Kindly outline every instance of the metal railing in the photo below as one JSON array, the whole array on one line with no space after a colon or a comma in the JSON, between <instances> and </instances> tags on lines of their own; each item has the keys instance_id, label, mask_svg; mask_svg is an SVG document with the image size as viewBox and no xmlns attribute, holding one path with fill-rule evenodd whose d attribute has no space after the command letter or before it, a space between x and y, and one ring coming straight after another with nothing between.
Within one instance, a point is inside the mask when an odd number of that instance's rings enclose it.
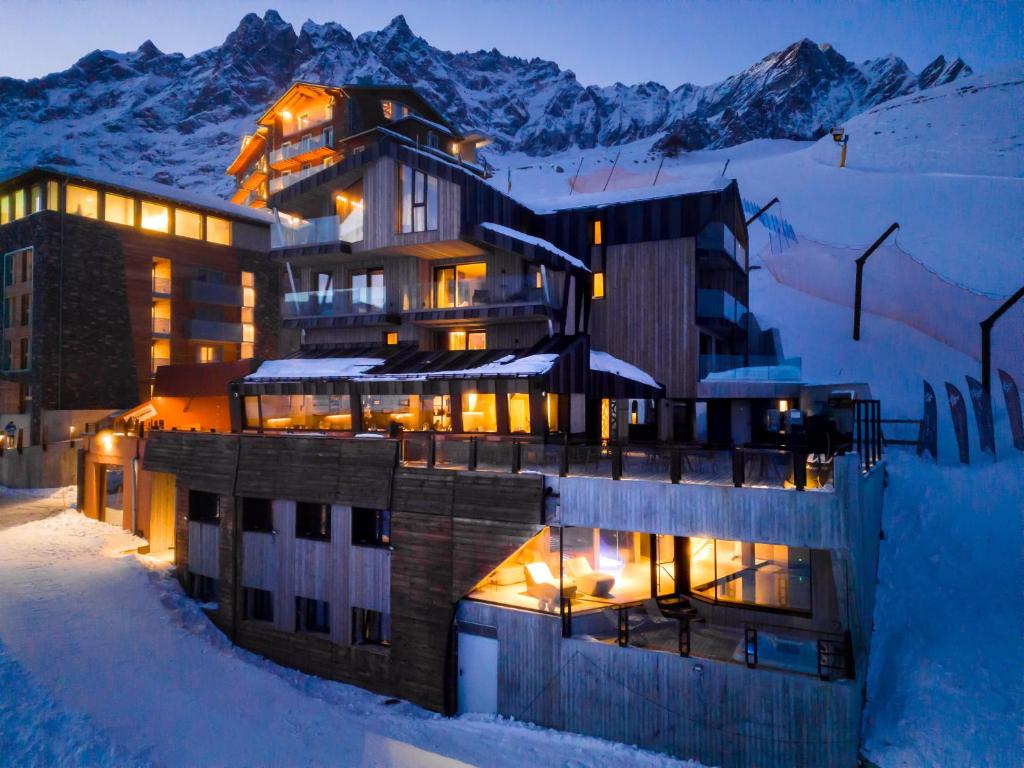
<instances>
[{"instance_id":1,"label":"metal railing","mask_svg":"<svg viewBox=\"0 0 1024 768\"><path fill-rule=\"evenodd\" d=\"M507 275L500 277L483 277L453 281L436 280L418 284L419 307L423 309L460 309L476 306L487 306L507 304L541 304L553 307L559 306L560 302L546 283L537 286L535 275Z\"/></svg>"},{"instance_id":2,"label":"metal railing","mask_svg":"<svg viewBox=\"0 0 1024 768\"><path fill-rule=\"evenodd\" d=\"M300 318L334 317L358 314L371 314L384 312L386 292L383 286L361 288L341 289L330 291L314 291L286 293L282 299L281 312L283 319Z\"/></svg>"},{"instance_id":3,"label":"metal railing","mask_svg":"<svg viewBox=\"0 0 1024 768\"><path fill-rule=\"evenodd\" d=\"M880 400L875 399L854 400L854 448L861 458L863 469L866 473L881 460L883 452L883 442L881 426Z\"/></svg>"},{"instance_id":4,"label":"metal railing","mask_svg":"<svg viewBox=\"0 0 1024 768\"><path fill-rule=\"evenodd\" d=\"M270 161L271 165L288 160L307 153L325 146L324 134L322 133L303 137L300 141L278 148L270 153Z\"/></svg>"},{"instance_id":5,"label":"metal railing","mask_svg":"<svg viewBox=\"0 0 1024 768\"><path fill-rule=\"evenodd\" d=\"M748 308L731 294L725 290L713 289L697 289L696 313L698 318L707 319L723 319L740 326L748 312Z\"/></svg>"},{"instance_id":6,"label":"metal railing","mask_svg":"<svg viewBox=\"0 0 1024 768\"><path fill-rule=\"evenodd\" d=\"M193 340L226 342L233 343L241 343L243 339L242 324L198 319L191 319L189 323L189 338Z\"/></svg>"}]
</instances>

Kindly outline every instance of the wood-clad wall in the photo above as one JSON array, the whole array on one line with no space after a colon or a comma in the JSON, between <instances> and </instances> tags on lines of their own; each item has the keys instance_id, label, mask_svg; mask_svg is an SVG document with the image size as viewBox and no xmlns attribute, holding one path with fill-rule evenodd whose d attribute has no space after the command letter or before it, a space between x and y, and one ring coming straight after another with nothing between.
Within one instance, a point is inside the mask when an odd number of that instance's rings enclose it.
<instances>
[{"instance_id":1,"label":"wood-clad wall","mask_svg":"<svg viewBox=\"0 0 1024 768\"><path fill-rule=\"evenodd\" d=\"M669 398L696 398L699 375L695 296L696 278L695 243L693 237L628 245L607 247L605 262L605 297L591 302L591 332L593 346L640 367L665 386Z\"/></svg>"},{"instance_id":2,"label":"wood-clad wall","mask_svg":"<svg viewBox=\"0 0 1024 768\"><path fill-rule=\"evenodd\" d=\"M214 579L220 579L219 554L220 533L219 526L215 524L189 521L188 526L188 570L194 574L205 576Z\"/></svg>"}]
</instances>

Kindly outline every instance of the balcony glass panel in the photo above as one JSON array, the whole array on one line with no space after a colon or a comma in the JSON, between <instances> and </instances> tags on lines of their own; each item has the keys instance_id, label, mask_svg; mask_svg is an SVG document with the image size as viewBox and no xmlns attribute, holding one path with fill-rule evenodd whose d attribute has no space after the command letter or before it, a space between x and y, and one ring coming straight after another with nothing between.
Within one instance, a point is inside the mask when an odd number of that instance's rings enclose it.
<instances>
[{"instance_id":1,"label":"balcony glass panel","mask_svg":"<svg viewBox=\"0 0 1024 768\"><path fill-rule=\"evenodd\" d=\"M312 151L325 146L324 133L303 137L301 140L275 150L270 155L270 161L272 165Z\"/></svg>"},{"instance_id":2,"label":"balcony glass panel","mask_svg":"<svg viewBox=\"0 0 1024 768\"><path fill-rule=\"evenodd\" d=\"M199 280L193 280L190 284L189 296L192 301L200 303L214 304L232 306L241 306L243 299L242 286Z\"/></svg>"},{"instance_id":3,"label":"balcony glass panel","mask_svg":"<svg viewBox=\"0 0 1024 768\"><path fill-rule=\"evenodd\" d=\"M748 311L747 307L726 291L717 289L697 289L697 316L701 318L722 319L740 325Z\"/></svg>"},{"instance_id":4,"label":"balcony glass panel","mask_svg":"<svg viewBox=\"0 0 1024 768\"><path fill-rule=\"evenodd\" d=\"M308 168L295 172L277 177L270 180L269 189L271 194L279 192L287 187L313 175L324 169L323 165L315 165Z\"/></svg>"},{"instance_id":5,"label":"balcony glass panel","mask_svg":"<svg viewBox=\"0 0 1024 768\"><path fill-rule=\"evenodd\" d=\"M358 314L374 314L383 312L385 305L385 290L382 285L362 288L298 292L286 293L282 303L282 317L286 319L308 317L334 317Z\"/></svg>"},{"instance_id":6,"label":"balcony glass panel","mask_svg":"<svg viewBox=\"0 0 1024 768\"><path fill-rule=\"evenodd\" d=\"M214 341L237 343L242 343L242 327L240 323L231 323L207 320L193 319L190 323L190 338L195 340Z\"/></svg>"},{"instance_id":7,"label":"balcony glass panel","mask_svg":"<svg viewBox=\"0 0 1024 768\"><path fill-rule=\"evenodd\" d=\"M799 611L809 611L811 607L811 590L809 549L759 543L691 537L690 542L690 578L693 591L709 599L722 602L739 603Z\"/></svg>"},{"instance_id":8,"label":"balcony glass panel","mask_svg":"<svg viewBox=\"0 0 1024 768\"><path fill-rule=\"evenodd\" d=\"M303 247L338 242L357 242L363 239L363 206L357 206L345 217L335 215L309 219L304 219L282 215L271 225L271 248Z\"/></svg>"}]
</instances>

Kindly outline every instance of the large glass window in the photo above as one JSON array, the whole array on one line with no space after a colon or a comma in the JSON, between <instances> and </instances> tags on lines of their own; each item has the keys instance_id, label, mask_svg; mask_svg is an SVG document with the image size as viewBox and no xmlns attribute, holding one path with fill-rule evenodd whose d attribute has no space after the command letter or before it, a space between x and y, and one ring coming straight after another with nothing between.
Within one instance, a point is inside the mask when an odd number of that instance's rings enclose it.
<instances>
[{"instance_id":1,"label":"large glass window","mask_svg":"<svg viewBox=\"0 0 1024 768\"><path fill-rule=\"evenodd\" d=\"M402 233L428 231L432 231L438 229L438 181L436 177L430 176L403 164L400 169L401 203L401 213L400 228Z\"/></svg>"},{"instance_id":2,"label":"large glass window","mask_svg":"<svg viewBox=\"0 0 1024 768\"><path fill-rule=\"evenodd\" d=\"M0 196L0 225L8 223L10 221L11 209L11 195Z\"/></svg>"},{"instance_id":3,"label":"large glass window","mask_svg":"<svg viewBox=\"0 0 1024 768\"><path fill-rule=\"evenodd\" d=\"M198 213L181 209L176 209L175 214L175 235L198 239L202 239L202 216Z\"/></svg>"},{"instance_id":4,"label":"large glass window","mask_svg":"<svg viewBox=\"0 0 1024 768\"><path fill-rule=\"evenodd\" d=\"M14 193L14 219L20 219L26 216L26 194L24 189L18 190Z\"/></svg>"},{"instance_id":5,"label":"large glass window","mask_svg":"<svg viewBox=\"0 0 1024 768\"><path fill-rule=\"evenodd\" d=\"M360 312L377 309L383 309L385 304L384 272L382 268L357 270L350 273L350 298L353 312Z\"/></svg>"},{"instance_id":6,"label":"large glass window","mask_svg":"<svg viewBox=\"0 0 1024 768\"><path fill-rule=\"evenodd\" d=\"M45 201L44 198L44 188L41 183L32 186L31 191L31 213L41 212L44 208Z\"/></svg>"},{"instance_id":7,"label":"large glass window","mask_svg":"<svg viewBox=\"0 0 1024 768\"><path fill-rule=\"evenodd\" d=\"M462 416L464 432L497 432L496 407L496 396L492 394L485 394L473 392L464 392L462 396Z\"/></svg>"},{"instance_id":8,"label":"large glass window","mask_svg":"<svg viewBox=\"0 0 1024 768\"><path fill-rule=\"evenodd\" d=\"M545 397L545 406L548 431L554 433L559 431L559 395L555 393L547 393Z\"/></svg>"},{"instance_id":9,"label":"large glass window","mask_svg":"<svg viewBox=\"0 0 1024 768\"><path fill-rule=\"evenodd\" d=\"M487 348L486 341L486 332L482 330L464 331L466 330L447 331L446 344L448 351L482 350Z\"/></svg>"},{"instance_id":10,"label":"large glass window","mask_svg":"<svg viewBox=\"0 0 1024 768\"><path fill-rule=\"evenodd\" d=\"M98 218L98 193L95 189L91 189L68 183L66 187L66 209L67 213L94 219Z\"/></svg>"},{"instance_id":11,"label":"large glass window","mask_svg":"<svg viewBox=\"0 0 1024 768\"><path fill-rule=\"evenodd\" d=\"M135 220L135 202L133 198L112 193L106 193L104 197L104 220L111 223L119 224L129 226L134 226Z\"/></svg>"},{"instance_id":12,"label":"large glass window","mask_svg":"<svg viewBox=\"0 0 1024 768\"><path fill-rule=\"evenodd\" d=\"M531 430L529 395L524 393L508 394L509 424L511 433L529 433Z\"/></svg>"},{"instance_id":13,"label":"large glass window","mask_svg":"<svg viewBox=\"0 0 1024 768\"><path fill-rule=\"evenodd\" d=\"M246 427L253 428L260 424L258 408L262 408L262 426L266 429L327 430L348 431L351 427L350 395L323 395L262 395L258 405L254 396L246 397Z\"/></svg>"},{"instance_id":14,"label":"large glass window","mask_svg":"<svg viewBox=\"0 0 1024 768\"><path fill-rule=\"evenodd\" d=\"M335 195L335 208L339 223L339 239L344 242L357 242L363 239L364 208L363 203L363 184L361 179L347 188L341 193Z\"/></svg>"},{"instance_id":15,"label":"large glass window","mask_svg":"<svg viewBox=\"0 0 1024 768\"><path fill-rule=\"evenodd\" d=\"M463 307L478 304L489 304L491 298L486 287L487 270L485 262L476 262L439 268L435 269L434 292L435 308Z\"/></svg>"},{"instance_id":16,"label":"large glass window","mask_svg":"<svg viewBox=\"0 0 1024 768\"><path fill-rule=\"evenodd\" d=\"M361 398L363 429L369 431L388 431L394 423L407 430L425 431L429 430L446 431L451 430L450 398L446 395L431 396L407 395L363 395Z\"/></svg>"},{"instance_id":17,"label":"large glass window","mask_svg":"<svg viewBox=\"0 0 1024 768\"><path fill-rule=\"evenodd\" d=\"M227 220L211 216L206 216L206 240L213 243L227 245L231 245L231 224Z\"/></svg>"},{"instance_id":18,"label":"large glass window","mask_svg":"<svg viewBox=\"0 0 1024 768\"><path fill-rule=\"evenodd\" d=\"M811 611L810 549L730 540L719 540L693 537L689 541L690 579L692 592L712 600L805 612Z\"/></svg>"},{"instance_id":19,"label":"large glass window","mask_svg":"<svg viewBox=\"0 0 1024 768\"><path fill-rule=\"evenodd\" d=\"M141 225L143 229L167 233L169 230L169 220L170 215L168 206L163 205L147 201L142 201L141 206Z\"/></svg>"},{"instance_id":20,"label":"large glass window","mask_svg":"<svg viewBox=\"0 0 1024 768\"><path fill-rule=\"evenodd\" d=\"M386 510L352 507L352 545L381 547L390 545L390 512Z\"/></svg>"},{"instance_id":21,"label":"large glass window","mask_svg":"<svg viewBox=\"0 0 1024 768\"><path fill-rule=\"evenodd\" d=\"M46 182L46 209L52 211L59 211L59 182L51 180Z\"/></svg>"}]
</instances>

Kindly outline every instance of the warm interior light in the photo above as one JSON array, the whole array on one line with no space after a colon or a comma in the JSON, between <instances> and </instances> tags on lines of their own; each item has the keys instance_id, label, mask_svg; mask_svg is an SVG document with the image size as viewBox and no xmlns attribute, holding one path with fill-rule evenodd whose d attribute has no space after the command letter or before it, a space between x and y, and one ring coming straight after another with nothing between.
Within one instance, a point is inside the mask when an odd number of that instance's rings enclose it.
<instances>
[{"instance_id":1,"label":"warm interior light","mask_svg":"<svg viewBox=\"0 0 1024 768\"><path fill-rule=\"evenodd\" d=\"M336 194L336 200L340 202L344 202L354 206L361 207L363 204L361 200L351 199L342 194Z\"/></svg>"},{"instance_id":2,"label":"warm interior light","mask_svg":"<svg viewBox=\"0 0 1024 768\"><path fill-rule=\"evenodd\" d=\"M780 412L787 412L789 409L789 404L788 400L784 399L780 399L778 403L778 408Z\"/></svg>"},{"instance_id":3,"label":"warm interior light","mask_svg":"<svg viewBox=\"0 0 1024 768\"><path fill-rule=\"evenodd\" d=\"M100 440L101 446L103 450L109 452L113 447L113 435L108 432L105 432L100 435Z\"/></svg>"},{"instance_id":4,"label":"warm interior light","mask_svg":"<svg viewBox=\"0 0 1024 768\"><path fill-rule=\"evenodd\" d=\"M286 120L290 120L294 117L291 112L287 110L283 110L279 113L281 117Z\"/></svg>"}]
</instances>

